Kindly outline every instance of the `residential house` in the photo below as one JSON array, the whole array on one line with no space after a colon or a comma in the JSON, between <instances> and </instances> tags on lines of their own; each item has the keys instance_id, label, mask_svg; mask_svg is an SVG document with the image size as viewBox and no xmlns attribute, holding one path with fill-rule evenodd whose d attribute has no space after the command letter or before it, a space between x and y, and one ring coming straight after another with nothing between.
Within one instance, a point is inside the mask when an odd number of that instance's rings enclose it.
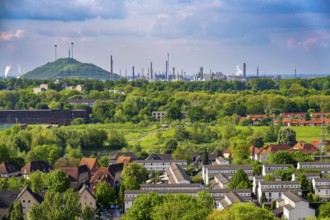
<instances>
[{"instance_id":1,"label":"residential house","mask_svg":"<svg viewBox=\"0 0 330 220\"><path fill-rule=\"evenodd\" d=\"M197 197L197 193L200 191L205 191L210 193L210 194L214 199L216 207L220 206L219 205L220 200L222 200L227 193L231 192L231 191L236 193L240 196L246 201L251 201L252 199L251 189L210 189L212 190L206 189L189 189L181 190L177 189L171 190L164 190L163 188L159 188L162 190L155 190L156 188L153 188L153 190L149 190L144 189L143 191L142 186L140 190L125 190L124 201L124 211L127 212L133 204L133 203L137 196L142 194L146 194L149 192L154 192L156 191L159 195L174 194L179 194L177 193L189 195L196 197ZM181 184L188 188L190 184ZM160 187L164 186L166 184L160 184ZM176 184L174 185L170 185L175 187L178 185ZM158 187L157 184L154 184L157 188Z\"/></svg>"},{"instance_id":2,"label":"residential house","mask_svg":"<svg viewBox=\"0 0 330 220\"><path fill-rule=\"evenodd\" d=\"M13 204L20 192L19 190L12 190L8 191L4 190L0 190L0 219L2 219L9 216L9 210L12 204Z\"/></svg>"},{"instance_id":3,"label":"residential house","mask_svg":"<svg viewBox=\"0 0 330 220\"><path fill-rule=\"evenodd\" d=\"M189 175L185 172L181 166L174 163L170 165L169 170L168 168L165 172L166 176L166 180L167 179L169 184L190 184L190 179Z\"/></svg>"},{"instance_id":4,"label":"residential house","mask_svg":"<svg viewBox=\"0 0 330 220\"><path fill-rule=\"evenodd\" d=\"M310 117L315 118L329 118L330 114L330 112L311 112L310 115Z\"/></svg>"},{"instance_id":5,"label":"residential house","mask_svg":"<svg viewBox=\"0 0 330 220\"><path fill-rule=\"evenodd\" d=\"M80 166L86 165L90 171L91 176L95 175L94 174L100 166L100 165L97 160L96 158L82 158L79 165Z\"/></svg>"},{"instance_id":6,"label":"residential house","mask_svg":"<svg viewBox=\"0 0 330 220\"><path fill-rule=\"evenodd\" d=\"M297 165L297 169L320 169L325 168L330 169L330 162L298 162Z\"/></svg>"},{"instance_id":7,"label":"residential house","mask_svg":"<svg viewBox=\"0 0 330 220\"><path fill-rule=\"evenodd\" d=\"M59 169L66 173L67 176L70 180L71 181L70 188L77 189L78 189L85 183L89 182L90 178L90 172L89 168L85 165L81 165L83 166L73 167L60 167Z\"/></svg>"},{"instance_id":8,"label":"residential house","mask_svg":"<svg viewBox=\"0 0 330 220\"><path fill-rule=\"evenodd\" d=\"M217 165L215 164L220 165L229 165L230 163L230 162L221 156L220 156L216 158L214 164Z\"/></svg>"},{"instance_id":9,"label":"residential house","mask_svg":"<svg viewBox=\"0 0 330 220\"><path fill-rule=\"evenodd\" d=\"M90 189L93 191L95 191L96 187L99 182L105 182L114 187L115 185L115 179L111 174L108 169L103 167L99 167L98 169L90 179L89 184L90 182Z\"/></svg>"},{"instance_id":10,"label":"residential house","mask_svg":"<svg viewBox=\"0 0 330 220\"><path fill-rule=\"evenodd\" d=\"M224 174L228 177L230 178L235 174L236 170L241 169L243 169L245 173L249 176L249 179L253 180L253 175L252 166L250 165L204 165L202 169L202 174L203 180L205 184L208 184L210 180L210 178L217 174Z\"/></svg>"},{"instance_id":11,"label":"residential house","mask_svg":"<svg viewBox=\"0 0 330 220\"><path fill-rule=\"evenodd\" d=\"M0 165L0 177L5 178L7 178L13 176L17 176L20 172L20 170L15 167L12 163L8 162L2 162Z\"/></svg>"},{"instance_id":12,"label":"residential house","mask_svg":"<svg viewBox=\"0 0 330 220\"><path fill-rule=\"evenodd\" d=\"M314 209L310 207L308 202L300 196L290 191L287 191L282 193L280 198L277 199L276 204L276 209L272 211L276 216L289 220L298 220L307 219L308 217L312 218L315 217L315 209Z\"/></svg>"},{"instance_id":13,"label":"residential house","mask_svg":"<svg viewBox=\"0 0 330 220\"><path fill-rule=\"evenodd\" d=\"M265 202L269 202L269 203L281 197L282 193L287 191L289 190L298 194L298 195L302 195L302 193L301 186L299 181L260 181L259 184L257 196L259 204L263 203L262 198L263 193L265 196Z\"/></svg>"},{"instance_id":14,"label":"residential house","mask_svg":"<svg viewBox=\"0 0 330 220\"><path fill-rule=\"evenodd\" d=\"M256 158L256 154L259 150L260 149L253 145L249 147L249 158L252 160L258 160Z\"/></svg>"},{"instance_id":15,"label":"residential house","mask_svg":"<svg viewBox=\"0 0 330 220\"><path fill-rule=\"evenodd\" d=\"M48 89L48 84L40 84L39 87L33 88L33 92L36 94L41 93L43 91L49 90Z\"/></svg>"},{"instance_id":16,"label":"residential house","mask_svg":"<svg viewBox=\"0 0 330 220\"><path fill-rule=\"evenodd\" d=\"M305 154L312 154L318 151L318 148L314 146L311 144L309 144L304 141L298 141L296 145L295 145L289 150L296 151L300 151Z\"/></svg>"},{"instance_id":17,"label":"residential house","mask_svg":"<svg viewBox=\"0 0 330 220\"><path fill-rule=\"evenodd\" d=\"M94 106L95 102L98 100L96 99L69 99L68 101L70 105L83 105Z\"/></svg>"},{"instance_id":18,"label":"residential house","mask_svg":"<svg viewBox=\"0 0 330 220\"><path fill-rule=\"evenodd\" d=\"M219 203L216 209L223 210L227 208L233 204L236 203L246 202L245 201L241 196L236 193L231 191L232 192L228 192L230 193L225 194L223 199L219 201Z\"/></svg>"},{"instance_id":19,"label":"residential house","mask_svg":"<svg viewBox=\"0 0 330 220\"><path fill-rule=\"evenodd\" d=\"M44 173L47 173L51 171L52 169L49 164L43 161L31 161L26 164L21 168L21 172L22 174L25 179L29 179L29 175L33 172L37 171L38 170Z\"/></svg>"},{"instance_id":20,"label":"residential house","mask_svg":"<svg viewBox=\"0 0 330 220\"><path fill-rule=\"evenodd\" d=\"M117 160L116 159L116 164L123 163L125 165L130 163L134 161L133 160L132 157L124 156L119 156Z\"/></svg>"},{"instance_id":21,"label":"residential house","mask_svg":"<svg viewBox=\"0 0 330 220\"><path fill-rule=\"evenodd\" d=\"M187 161L185 160L136 160L135 162L142 165L146 168L148 172L157 171L164 171L168 169L172 163L174 163L179 165L183 168L187 167Z\"/></svg>"},{"instance_id":22,"label":"residential house","mask_svg":"<svg viewBox=\"0 0 330 220\"><path fill-rule=\"evenodd\" d=\"M224 174L216 174L215 176L214 174L214 179L209 182L210 184L211 182L211 188L216 189L223 189L227 188L228 185L230 180L229 177Z\"/></svg>"},{"instance_id":23,"label":"residential house","mask_svg":"<svg viewBox=\"0 0 330 220\"><path fill-rule=\"evenodd\" d=\"M17 202L21 202L21 203L23 207L23 212L24 214L28 213L31 209L33 204L38 204L38 205L42 203L44 195L44 193L34 193L27 185L19 194L13 203Z\"/></svg>"},{"instance_id":24,"label":"residential house","mask_svg":"<svg viewBox=\"0 0 330 220\"><path fill-rule=\"evenodd\" d=\"M292 181L296 181L299 175L305 175L308 181L311 183L313 179L317 179L321 178L320 173L293 173L292 176Z\"/></svg>"},{"instance_id":25,"label":"residential house","mask_svg":"<svg viewBox=\"0 0 330 220\"><path fill-rule=\"evenodd\" d=\"M226 158L227 159L232 157L232 153L230 149L231 148L227 148L224 152L223 154L224 158Z\"/></svg>"},{"instance_id":26,"label":"residential house","mask_svg":"<svg viewBox=\"0 0 330 220\"><path fill-rule=\"evenodd\" d=\"M259 194L258 193L259 186L259 182L264 181L265 176L261 176L263 175L259 176L255 175L253 178L253 182L252 191L254 194L255 195ZM281 181L281 176L274 176L275 181Z\"/></svg>"},{"instance_id":27,"label":"residential house","mask_svg":"<svg viewBox=\"0 0 330 220\"><path fill-rule=\"evenodd\" d=\"M120 156L123 156L132 158L133 161L138 159L138 158L134 153L128 152L121 152L117 153L110 158L109 165L116 164L117 161Z\"/></svg>"},{"instance_id":28,"label":"residential house","mask_svg":"<svg viewBox=\"0 0 330 220\"><path fill-rule=\"evenodd\" d=\"M292 148L289 145L285 144L271 144L263 148L259 149L259 151L257 151L255 155L255 159L260 161L261 162L265 162L267 159L270 153L274 153L278 151L286 151Z\"/></svg>"},{"instance_id":29,"label":"residential house","mask_svg":"<svg viewBox=\"0 0 330 220\"><path fill-rule=\"evenodd\" d=\"M214 151L208 154L208 163L211 164L215 162L218 157L222 157L222 151L220 150L214 150ZM195 162L199 164L202 164L204 159L204 155L202 154L203 155L198 155L196 158Z\"/></svg>"},{"instance_id":30,"label":"residential house","mask_svg":"<svg viewBox=\"0 0 330 220\"><path fill-rule=\"evenodd\" d=\"M264 164L262 167L262 175L264 176L268 174L273 174L275 171L280 170L288 170L289 167L293 165L289 164Z\"/></svg>"},{"instance_id":31,"label":"residential house","mask_svg":"<svg viewBox=\"0 0 330 220\"><path fill-rule=\"evenodd\" d=\"M172 191L176 190L180 191L185 190L201 190L205 188L200 184L198 183L187 184L183 183L184 184L140 184L140 190L153 191L157 191L155 192L162 191Z\"/></svg>"},{"instance_id":32,"label":"residential house","mask_svg":"<svg viewBox=\"0 0 330 220\"><path fill-rule=\"evenodd\" d=\"M172 155L170 154L152 154L148 156L145 160L173 160Z\"/></svg>"},{"instance_id":33,"label":"residential house","mask_svg":"<svg viewBox=\"0 0 330 220\"><path fill-rule=\"evenodd\" d=\"M320 200L323 201L329 201L330 199L330 178L319 178L317 179L313 179L312 182L313 189L316 195L319 195Z\"/></svg>"},{"instance_id":34,"label":"residential house","mask_svg":"<svg viewBox=\"0 0 330 220\"><path fill-rule=\"evenodd\" d=\"M113 164L108 167L108 170L111 175L114 179L114 185L115 183L114 188L121 179L121 176L120 175L124 167L124 164L122 163L118 163L120 164Z\"/></svg>"},{"instance_id":35,"label":"residential house","mask_svg":"<svg viewBox=\"0 0 330 220\"><path fill-rule=\"evenodd\" d=\"M97 208L96 203L96 199L94 195L91 192L87 186L87 185L84 184L79 191L79 202L81 203L82 207L82 209L86 209L84 208L88 206L90 207L94 210L98 209Z\"/></svg>"}]
</instances>

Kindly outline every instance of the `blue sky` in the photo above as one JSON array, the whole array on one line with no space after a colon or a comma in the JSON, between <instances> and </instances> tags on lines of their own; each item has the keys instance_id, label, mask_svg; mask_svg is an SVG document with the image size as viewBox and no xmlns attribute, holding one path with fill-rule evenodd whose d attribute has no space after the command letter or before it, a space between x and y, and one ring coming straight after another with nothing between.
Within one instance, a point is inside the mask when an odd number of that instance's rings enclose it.
<instances>
[{"instance_id":1,"label":"blue sky","mask_svg":"<svg viewBox=\"0 0 330 220\"><path fill-rule=\"evenodd\" d=\"M74 58L83 62L93 63L105 69L109 70L109 57L113 54L115 71L125 73L125 68L130 75L133 64L137 72L146 71L152 61L156 72L165 70L165 58L170 52L170 66L190 74L197 73L200 66L204 66L204 71L220 71L226 74L236 73L236 66L246 62L248 74L254 75L258 66L260 74L275 74L293 73L296 68L298 73L330 73L330 2L326 0L69 0L0 0L0 76L4 72L7 66L11 66L10 75L18 74L20 66L20 75L46 63L54 60L54 44L58 45L57 50L58 57L67 57L70 43L74 41Z\"/></svg>"}]
</instances>

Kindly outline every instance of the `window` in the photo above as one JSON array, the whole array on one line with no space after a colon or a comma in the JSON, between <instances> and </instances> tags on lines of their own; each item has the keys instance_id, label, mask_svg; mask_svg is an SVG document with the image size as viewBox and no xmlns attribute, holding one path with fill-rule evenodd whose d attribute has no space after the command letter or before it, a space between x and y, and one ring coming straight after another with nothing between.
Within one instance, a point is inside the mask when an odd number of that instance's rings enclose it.
<instances>
[{"instance_id":1,"label":"window","mask_svg":"<svg viewBox=\"0 0 330 220\"><path fill-rule=\"evenodd\" d=\"M23 200L23 203L25 203L25 200Z\"/></svg>"},{"instance_id":2,"label":"window","mask_svg":"<svg viewBox=\"0 0 330 220\"><path fill-rule=\"evenodd\" d=\"M269 197L271 197L271 193L269 193Z\"/></svg>"},{"instance_id":3,"label":"window","mask_svg":"<svg viewBox=\"0 0 330 220\"><path fill-rule=\"evenodd\" d=\"M30 203L30 200L28 200L28 203Z\"/></svg>"}]
</instances>

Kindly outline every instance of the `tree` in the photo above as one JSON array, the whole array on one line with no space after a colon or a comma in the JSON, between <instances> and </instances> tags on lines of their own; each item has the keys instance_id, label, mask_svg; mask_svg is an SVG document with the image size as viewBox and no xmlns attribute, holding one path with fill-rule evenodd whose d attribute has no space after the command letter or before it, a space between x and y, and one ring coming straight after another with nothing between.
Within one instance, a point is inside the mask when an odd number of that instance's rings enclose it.
<instances>
[{"instance_id":1,"label":"tree","mask_svg":"<svg viewBox=\"0 0 330 220\"><path fill-rule=\"evenodd\" d=\"M301 174L297 177L297 180L300 182L302 190L305 191L307 191L309 187L309 184L308 180L305 175Z\"/></svg>"},{"instance_id":2,"label":"tree","mask_svg":"<svg viewBox=\"0 0 330 220\"><path fill-rule=\"evenodd\" d=\"M250 137L248 139L249 144L252 145L256 146L258 148L262 148L264 145L263 137L262 134L258 134L260 133L253 135Z\"/></svg>"},{"instance_id":3,"label":"tree","mask_svg":"<svg viewBox=\"0 0 330 220\"><path fill-rule=\"evenodd\" d=\"M70 181L68 177L67 178L66 173L61 170L56 170L51 173L50 174L48 186L48 190L54 192L64 192L68 189L70 185Z\"/></svg>"},{"instance_id":4,"label":"tree","mask_svg":"<svg viewBox=\"0 0 330 220\"><path fill-rule=\"evenodd\" d=\"M264 135L264 142L276 142L277 140L278 134L277 136L276 128L272 125L271 124L265 132Z\"/></svg>"},{"instance_id":5,"label":"tree","mask_svg":"<svg viewBox=\"0 0 330 220\"><path fill-rule=\"evenodd\" d=\"M274 153L271 153L267 159L269 163L276 164L294 164L295 162L294 158L293 158L291 153L287 151L278 151Z\"/></svg>"},{"instance_id":6,"label":"tree","mask_svg":"<svg viewBox=\"0 0 330 220\"><path fill-rule=\"evenodd\" d=\"M2 163L4 161L8 160L10 157L9 152L5 144L1 143L0 146L0 163Z\"/></svg>"},{"instance_id":7,"label":"tree","mask_svg":"<svg viewBox=\"0 0 330 220\"><path fill-rule=\"evenodd\" d=\"M86 206L82 211L81 216L79 216L83 219L81 220L93 220L95 219L95 215L94 211L90 206Z\"/></svg>"},{"instance_id":8,"label":"tree","mask_svg":"<svg viewBox=\"0 0 330 220\"><path fill-rule=\"evenodd\" d=\"M110 203L115 201L115 193L114 189L107 183L105 182L101 182L97 184L96 188L95 195L97 202L100 207L105 208L109 207Z\"/></svg>"},{"instance_id":9,"label":"tree","mask_svg":"<svg viewBox=\"0 0 330 220\"><path fill-rule=\"evenodd\" d=\"M31 151L29 152L28 157L30 161L44 161L52 165L60 158L60 149L55 145L48 145L44 144L46 145L37 146L33 147Z\"/></svg>"},{"instance_id":10,"label":"tree","mask_svg":"<svg viewBox=\"0 0 330 220\"><path fill-rule=\"evenodd\" d=\"M178 143L176 139L171 139L167 140L164 144L163 148L163 152L166 154L171 154L177 149L178 145Z\"/></svg>"},{"instance_id":11,"label":"tree","mask_svg":"<svg viewBox=\"0 0 330 220\"><path fill-rule=\"evenodd\" d=\"M133 162L124 166L124 168L121 175L123 180L122 183L125 187L125 190L141 189L139 185L147 180L147 171L145 167L143 165Z\"/></svg>"},{"instance_id":12,"label":"tree","mask_svg":"<svg viewBox=\"0 0 330 220\"><path fill-rule=\"evenodd\" d=\"M102 156L99 161L99 164L103 167L108 167L109 166L109 162L110 160L109 156Z\"/></svg>"},{"instance_id":13,"label":"tree","mask_svg":"<svg viewBox=\"0 0 330 220\"><path fill-rule=\"evenodd\" d=\"M38 170L30 174L29 178L30 186L31 190L34 192L42 192L44 185L42 177L43 173L40 171Z\"/></svg>"},{"instance_id":14,"label":"tree","mask_svg":"<svg viewBox=\"0 0 330 220\"><path fill-rule=\"evenodd\" d=\"M110 147L116 149L120 149L126 147L127 147L127 142L125 138L123 133L121 133L116 130L111 130L109 136L108 140Z\"/></svg>"},{"instance_id":15,"label":"tree","mask_svg":"<svg viewBox=\"0 0 330 220\"><path fill-rule=\"evenodd\" d=\"M246 189L251 188L251 184L250 180L249 180L247 175L244 171L243 169L238 169L235 173L233 177L231 179L228 185L228 188L235 189Z\"/></svg>"},{"instance_id":16,"label":"tree","mask_svg":"<svg viewBox=\"0 0 330 220\"><path fill-rule=\"evenodd\" d=\"M14 203L10 210L10 220L24 220L23 206L22 205L20 201Z\"/></svg>"},{"instance_id":17,"label":"tree","mask_svg":"<svg viewBox=\"0 0 330 220\"><path fill-rule=\"evenodd\" d=\"M204 149L203 161L203 165L208 165L209 163L208 150L206 149Z\"/></svg>"},{"instance_id":18,"label":"tree","mask_svg":"<svg viewBox=\"0 0 330 220\"><path fill-rule=\"evenodd\" d=\"M271 174L267 174L264 178L264 181L275 181L275 177Z\"/></svg>"},{"instance_id":19,"label":"tree","mask_svg":"<svg viewBox=\"0 0 330 220\"><path fill-rule=\"evenodd\" d=\"M167 110L166 115L165 114L166 119L171 120L180 120L182 119L182 115L180 106L176 104L175 105L171 105Z\"/></svg>"},{"instance_id":20,"label":"tree","mask_svg":"<svg viewBox=\"0 0 330 220\"><path fill-rule=\"evenodd\" d=\"M106 131L101 129L92 129L87 127L86 129L81 132L81 139L80 137L81 145L82 149L93 149L103 147L104 143L108 138Z\"/></svg>"},{"instance_id":21,"label":"tree","mask_svg":"<svg viewBox=\"0 0 330 220\"><path fill-rule=\"evenodd\" d=\"M330 202L327 202L325 203L321 205L320 204L319 211L319 217L322 218L326 218L330 216Z\"/></svg>"},{"instance_id":22,"label":"tree","mask_svg":"<svg viewBox=\"0 0 330 220\"><path fill-rule=\"evenodd\" d=\"M47 191L43 201L40 205L34 204L33 205L29 214L29 218L32 220L38 220L42 219L47 220L72 220L76 219L81 216L82 212L82 208L79 201L79 197L78 192L73 191L73 189L69 189L63 193Z\"/></svg>"},{"instance_id":23,"label":"tree","mask_svg":"<svg viewBox=\"0 0 330 220\"><path fill-rule=\"evenodd\" d=\"M207 219L210 220L226 220L230 219L245 220L251 219L258 220L271 219L275 219L275 217L271 211L267 209L263 208L261 208L250 202L246 202L248 203L236 203L226 209L221 211L215 210L209 215Z\"/></svg>"},{"instance_id":24,"label":"tree","mask_svg":"<svg viewBox=\"0 0 330 220\"><path fill-rule=\"evenodd\" d=\"M262 167L259 161L254 161L252 165L253 174L256 175L261 175L262 171Z\"/></svg>"},{"instance_id":25,"label":"tree","mask_svg":"<svg viewBox=\"0 0 330 220\"><path fill-rule=\"evenodd\" d=\"M296 132L291 128L281 128L278 133L278 141L277 139L278 144L288 144L289 146L293 146L297 143L296 138Z\"/></svg>"},{"instance_id":26,"label":"tree","mask_svg":"<svg viewBox=\"0 0 330 220\"><path fill-rule=\"evenodd\" d=\"M188 117L191 122L194 122L203 120L205 113L202 107L200 106L193 106L189 109L188 113Z\"/></svg>"}]
</instances>

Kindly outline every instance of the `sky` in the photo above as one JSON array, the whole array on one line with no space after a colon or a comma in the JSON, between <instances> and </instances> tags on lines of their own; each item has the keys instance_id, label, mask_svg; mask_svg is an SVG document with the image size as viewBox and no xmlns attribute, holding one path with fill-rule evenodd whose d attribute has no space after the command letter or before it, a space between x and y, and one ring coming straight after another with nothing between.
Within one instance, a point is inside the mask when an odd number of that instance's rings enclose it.
<instances>
[{"instance_id":1,"label":"sky","mask_svg":"<svg viewBox=\"0 0 330 220\"><path fill-rule=\"evenodd\" d=\"M68 0L0 0L0 77L10 65L9 75L20 75L55 59L55 45L57 45L57 58L68 57L71 42L73 42L73 57L79 61L94 64L108 70L110 69L110 55L113 56L114 72L131 75L133 65L136 73L141 72L143 67L145 75L151 61L156 72L164 72L168 52L170 70L174 66L177 72L182 70L188 74L196 74L202 66L205 72L222 72L226 74L236 74L238 64L242 70L243 63L246 63L248 75L255 75L258 66L260 75L283 74L293 74L296 68L298 74L330 74L330 2L326 0Z\"/></svg>"}]
</instances>

